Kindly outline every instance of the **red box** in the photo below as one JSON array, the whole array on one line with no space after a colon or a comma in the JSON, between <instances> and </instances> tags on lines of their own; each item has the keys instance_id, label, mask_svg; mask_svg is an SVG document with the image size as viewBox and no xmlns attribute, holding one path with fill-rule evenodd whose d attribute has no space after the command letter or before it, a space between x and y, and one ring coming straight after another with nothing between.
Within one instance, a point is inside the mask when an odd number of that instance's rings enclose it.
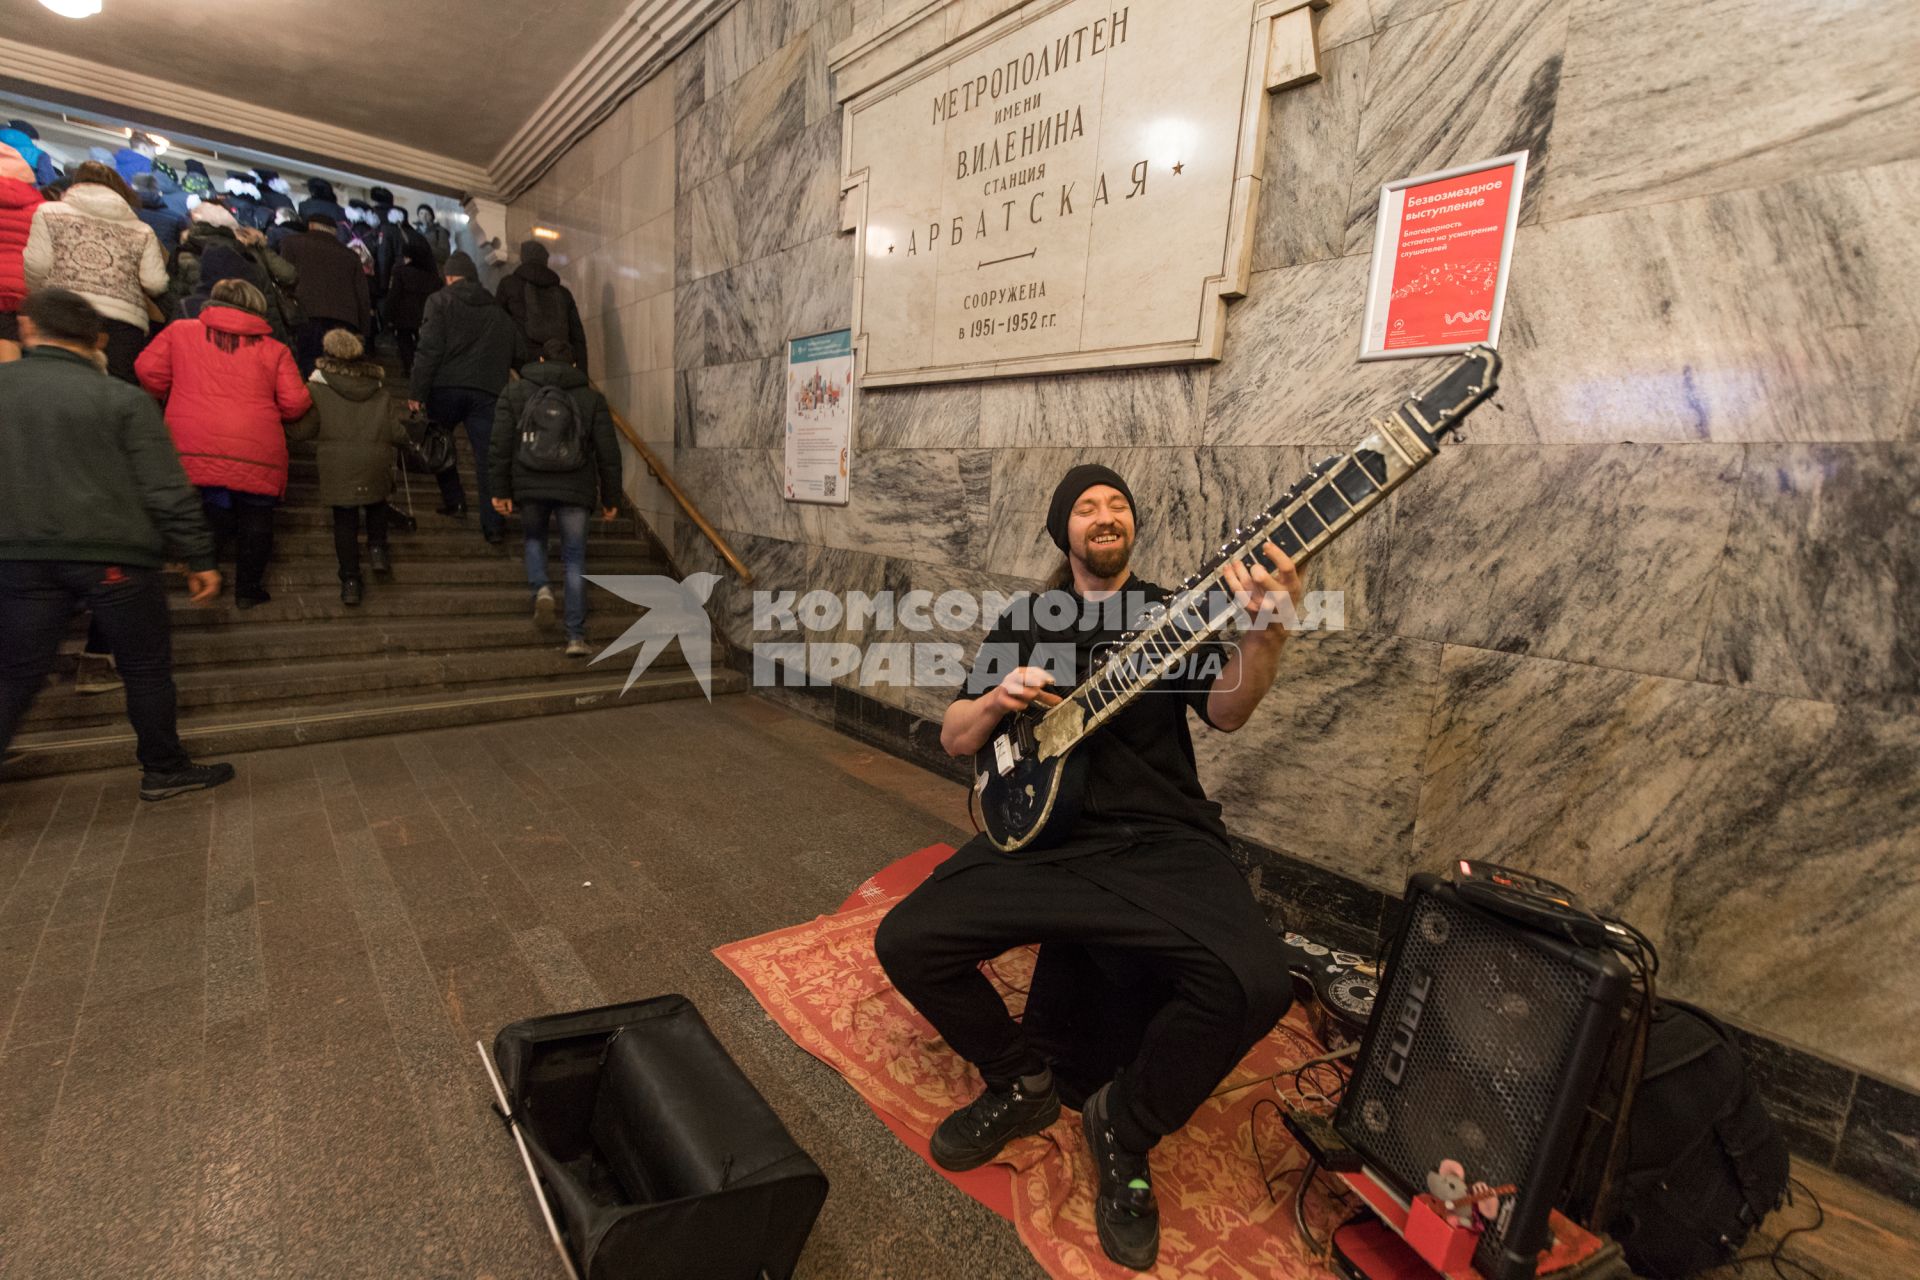
<instances>
[{"instance_id":1,"label":"red box","mask_svg":"<svg viewBox=\"0 0 1920 1280\"><path fill-rule=\"evenodd\" d=\"M1480 1234L1475 1228L1458 1226L1433 1196L1422 1193L1413 1200L1403 1234L1407 1243L1430 1265L1447 1276L1471 1276L1471 1262Z\"/></svg>"}]
</instances>

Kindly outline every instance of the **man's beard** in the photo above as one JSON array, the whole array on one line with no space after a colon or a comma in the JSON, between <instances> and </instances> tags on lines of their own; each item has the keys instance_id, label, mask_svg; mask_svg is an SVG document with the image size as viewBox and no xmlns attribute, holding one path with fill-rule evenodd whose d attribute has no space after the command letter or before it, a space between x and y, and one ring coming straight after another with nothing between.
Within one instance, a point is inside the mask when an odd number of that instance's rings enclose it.
<instances>
[{"instance_id":1,"label":"man's beard","mask_svg":"<svg viewBox=\"0 0 1920 1280\"><path fill-rule=\"evenodd\" d=\"M1094 531L1089 534L1083 561L1089 573L1098 578L1109 579L1116 576L1125 569L1130 558L1132 541L1124 532L1108 529ZM1119 532L1119 541L1097 546L1093 543L1093 537L1110 532Z\"/></svg>"}]
</instances>

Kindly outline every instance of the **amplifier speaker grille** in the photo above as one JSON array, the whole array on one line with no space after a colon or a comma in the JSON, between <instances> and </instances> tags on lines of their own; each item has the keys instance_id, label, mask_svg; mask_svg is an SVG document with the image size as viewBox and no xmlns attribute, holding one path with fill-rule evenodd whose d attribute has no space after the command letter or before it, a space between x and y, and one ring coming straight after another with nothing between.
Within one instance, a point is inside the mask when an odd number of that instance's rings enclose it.
<instances>
[{"instance_id":1,"label":"amplifier speaker grille","mask_svg":"<svg viewBox=\"0 0 1920 1280\"><path fill-rule=\"evenodd\" d=\"M1564 1172L1564 1149L1573 1136L1556 1130L1578 1122L1592 1087L1593 1038L1604 1048L1609 1000L1616 1009L1624 981L1618 962L1605 953L1589 953L1523 929L1465 903L1433 877L1418 876L1409 887L1401 930L1391 953L1363 1050L1336 1117L1336 1127L1373 1167L1411 1194L1425 1189L1426 1175L1446 1159L1459 1160L1470 1180L1522 1187L1483 1237L1474 1261L1484 1275L1512 1275L1500 1261L1507 1239L1537 1200L1541 1225L1516 1233L1525 1237L1542 1228ZM1543 1147L1561 1148L1561 1167L1543 1194L1529 1195Z\"/></svg>"}]
</instances>

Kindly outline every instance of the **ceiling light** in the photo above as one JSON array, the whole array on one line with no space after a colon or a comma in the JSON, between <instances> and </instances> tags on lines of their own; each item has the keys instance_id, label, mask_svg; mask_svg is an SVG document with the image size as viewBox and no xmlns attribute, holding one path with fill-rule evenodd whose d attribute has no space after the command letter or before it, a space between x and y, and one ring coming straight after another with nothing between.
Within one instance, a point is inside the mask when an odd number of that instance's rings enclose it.
<instances>
[{"instance_id":1,"label":"ceiling light","mask_svg":"<svg viewBox=\"0 0 1920 1280\"><path fill-rule=\"evenodd\" d=\"M101 13L102 0L39 0L42 6L56 14L71 19L81 19Z\"/></svg>"},{"instance_id":2,"label":"ceiling light","mask_svg":"<svg viewBox=\"0 0 1920 1280\"><path fill-rule=\"evenodd\" d=\"M534 237L545 240L556 240L560 238L560 232L549 228L536 226L531 230Z\"/></svg>"}]
</instances>

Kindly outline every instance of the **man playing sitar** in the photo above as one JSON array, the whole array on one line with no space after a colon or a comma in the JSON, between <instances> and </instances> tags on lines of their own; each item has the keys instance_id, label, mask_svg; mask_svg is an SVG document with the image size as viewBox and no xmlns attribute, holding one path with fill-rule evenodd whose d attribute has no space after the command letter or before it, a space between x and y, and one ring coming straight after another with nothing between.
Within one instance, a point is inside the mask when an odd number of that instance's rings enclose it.
<instances>
[{"instance_id":1,"label":"man playing sitar","mask_svg":"<svg viewBox=\"0 0 1920 1280\"><path fill-rule=\"evenodd\" d=\"M1189 708L1215 729L1230 732L1244 725L1273 681L1286 630L1262 621L1291 616L1301 591L1294 563L1270 540L1260 560L1227 564L1221 579L1255 621L1229 654L1209 640L1079 746L1084 777L1069 826L1038 848L1006 853L984 834L966 845L885 917L875 941L879 959L893 984L985 1079L983 1093L941 1123L930 1144L935 1161L955 1172L987 1163L1015 1138L1039 1133L1057 1121L1062 1106L1050 1065L978 966L1012 947L1037 943L1123 954L1150 967L1159 1001L1139 1033L1137 1051L1083 1105L1082 1124L1099 1176L1095 1220L1105 1253L1123 1265L1144 1271L1157 1257L1160 1232L1147 1155L1160 1139L1180 1128L1290 1004L1290 983L1285 952L1232 860L1219 808L1200 786L1187 718ZM1076 683L1165 590L1130 575L1137 516L1128 484L1109 468L1087 464L1070 470L1053 495L1046 529L1067 558L1059 592L1019 598L995 624L942 723L942 746L953 756L980 753L1009 714L1059 703L1040 653Z\"/></svg>"}]
</instances>

